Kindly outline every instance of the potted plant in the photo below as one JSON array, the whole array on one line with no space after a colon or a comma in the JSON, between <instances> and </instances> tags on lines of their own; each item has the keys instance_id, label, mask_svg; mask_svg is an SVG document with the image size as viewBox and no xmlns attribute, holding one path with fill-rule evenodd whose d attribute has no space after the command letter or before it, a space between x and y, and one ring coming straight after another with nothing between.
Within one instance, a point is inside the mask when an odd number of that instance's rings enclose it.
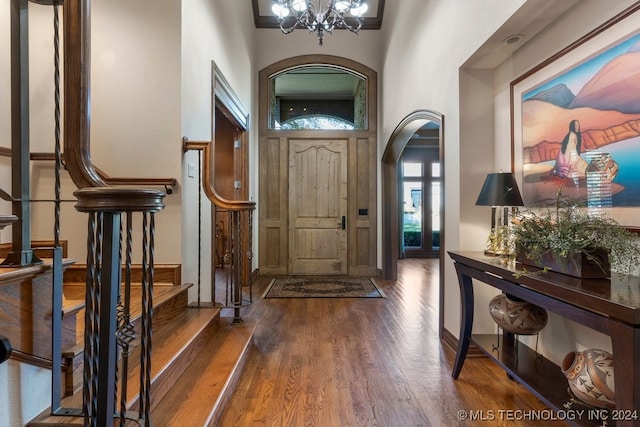
<instances>
[{"instance_id":1,"label":"potted plant","mask_svg":"<svg viewBox=\"0 0 640 427\"><path fill-rule=\"evenodd\" d=\"M640 247L638 243L638 236L618 224L615 220L599 215L590 214L587 209L581 208L576 202L564 197L559 193L554 208L528 209L522 210L515 214L511 230L515 247L516 260L522 263L541 267L545 271L549 269L574 276L587 278L602 277L610 277L610 270L629 275L640 265Z\"/></svg>"}]
</instances>

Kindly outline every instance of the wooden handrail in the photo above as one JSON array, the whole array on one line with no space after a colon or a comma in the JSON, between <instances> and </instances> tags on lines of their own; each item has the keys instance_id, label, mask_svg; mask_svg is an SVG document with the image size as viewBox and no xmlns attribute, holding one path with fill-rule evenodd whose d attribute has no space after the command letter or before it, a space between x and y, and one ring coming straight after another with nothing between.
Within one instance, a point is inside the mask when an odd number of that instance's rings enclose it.
<instances>
[{"instance_id":1,"label":"wooden handrail","mask_svg":"<svg viewBox=\"0 0 640 427\"><path fill-rule=\"evenodd\" d=\"M91 56L90 5L90 0L72 0L64 2L63 14L64 68L64 146L66 169L77 188L104 187L108 184L100 177L95 169L90 156L90 60Z\"/></svg>"},{"instance_id":2,"label":"wooden handrail","mask_svg":"<svg viewBox=\"0 0 640 427\"><path fill-rule=\"evenodd\" d=\"M94 165L94 168L99 177L103 179L109 186L122 185L127 185L134 186L138 185L147 186L163 186L168 194L173 194L173 189L177 184L177 179L173 178L148 178L126 177L111 177ZM46 152L32 152L30 155L30 160L35 161L55 161L55 154ZM0 147L0 156L11 157L11 148ZM64 162L64 152L60 155Z\"/></svg>"},{"instance_id":3,"label":"wooden handrail","mask_svg":"<svg viewBox=\"0 0 640 427\"><path fill-rule=\"evenodd\" d=\"M255 209L255 201L237 201L229 200L219 195L215 189L212 180L213 174L211 145L211 141L190 141L185 137L183 140L183 151L194 150L201 150L203 153L203 163L202 167L203 183L203 188L209 200L217 206L232 211L249 211Z\"/></svg>"}]
</instances>

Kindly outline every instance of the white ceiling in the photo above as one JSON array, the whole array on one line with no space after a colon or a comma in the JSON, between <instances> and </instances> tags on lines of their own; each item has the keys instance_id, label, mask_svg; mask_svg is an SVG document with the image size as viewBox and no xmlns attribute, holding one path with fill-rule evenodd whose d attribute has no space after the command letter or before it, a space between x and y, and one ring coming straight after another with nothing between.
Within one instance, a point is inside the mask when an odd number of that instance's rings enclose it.
<instances>
[{"instance_id":1,"label":"white ceiling","mask_svg":"<svg viewBox=\"0 0 640 427\"><path fill-rule=\"evenodd\" d=\"M465 68L493 69L505 60L524 44L549 25L561 15L581 0L574 0L550 1L548 0L528 0L517 12L480 47L464 65ZM521 35L522 39L515 43L507 43L506 40L515 35Z\"/></svg>"}]
</instances>

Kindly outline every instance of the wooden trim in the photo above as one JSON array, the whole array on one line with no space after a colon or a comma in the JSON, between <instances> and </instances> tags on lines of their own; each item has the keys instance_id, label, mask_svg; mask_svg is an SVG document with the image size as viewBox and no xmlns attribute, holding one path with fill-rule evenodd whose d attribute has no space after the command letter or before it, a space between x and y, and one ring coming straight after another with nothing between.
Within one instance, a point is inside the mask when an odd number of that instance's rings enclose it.
<instances>
[{"instance_id":1,"label":"wooden trim","mask_svg":"<svg viewBox=\"0 0 640 427\"><path fill-rule=\"evenodd\" d=\"M44 259L42 264L38 264L26 266L10 267L6 267L0 268L0 286L7 284L15 283L17 281L27 281L32 279L41 274L51 271L53 267L52 264L51 259ZM70 259L64 259L62 267L66 269L72 266L75 261Z\"/></svg>"},{"instance_id":2,"label":"wooden trim","mask_svg":"<svg viewBox=\"0 0 640 427\"><path fill-rule=\"evenodd\" d=\"M314 65L321 65L341 68L364 78L367 84L367 108L368 112L366 129L350 131L322 131L322 136L328 139L332 138L349 137L365 138L371 136L371 132L376 137L377 127L377 72L364 64L342 57L331 55L310 54L292 57L276 62L262 69L259 73L259 126L260 136L274 137L284 134L294 134L301 137L316 136L319 131L310 130L296 131L288 131L277 129L269 129L270 113L268 106L269 92L268 79L289 70Z\"/></svg>"},{"instance_id":3,"label":"wooden trim","mask_svg":"<svg viewBox=\"0 0 640 427\"><path fill-rule=\"evenodd\" d=\"M213 155L211 145L211 141L190 141L185 137L183 140L183 147L184 151L193 150L199 150L203 151L202 160L202 176L203 180L202 185L206 195L210 201L220 208L232 211L238 211L251 210L255 209L255 201L237 201L229 200L220 196L214 186L213 179Z\"/></svg>"},{"instance_id":4,"label":"wooden trim","mask_svg":"<svg viewBox=\"0 0 640 427\"><path fill-rule=\"evenodd\" d=\"M66 169L77 188L98 187L103 187L107 185L94 168L90 154L90 92L91 22L90 0L78 0L71 2L67 2L63 9L64 14L63 19L64 26L63 37L64 66L63 97L64 124L63 128L64 138L64 148Z\"/></svg>"},{"instance_id":5,"label":"wooden trim","mask_svg":"<svg viewBox=\"0 0 640 427\"><path fill-rule=\"evenodd\" d=\"M260 254L264 254L276 247L280 252L277 265L266 265L265 256L260 256L260 268L271 274L286 274L289 248L288 233L288 202L289 140L294 139L348 140L350 145L355 142L367 140L371 147L369 161L370 189L370 200L364 201L365 206L357 206L357 199L350 188L348 198L350 205L346 224L357 224L359 220L366 221L370 224L368 239L370 243L369 258L370 265L353 265L353 251L348 257L348 272L352 275L371 275L377 267L377 196L377 173L378 133L377 113L378 87L377 72L365 65L347 58L337 56L313 54L293 57L276 62L259 71L259 113L258 117L259 139L259 190L261 207L258 220L259 234L265 237L260 239ZM269 129L269 102L272 78L286 71L316 65L320 65L344 70L361 77L366 81L366 100L367 106L366 129L345 131L331 130L293 130ZM275 217L267 217L267 199L274 203L273 197L278 197L279 208ZM355 235L349 226L348 251L354 250ZM277 145L279 159L273 158L274 164L267 166L269 149L275 155ZM366 219L357 215L359 208L367 208L369 212ZM276 166L279 172L277 177L273 173L271 179L265 179ZM354 170L349 170L349 180L355 179ZM350 151L350 166L354 165L353 152ZM268 235L274 236L270 242ZM352 188L352 183L348 184Z\"/></svg>"},{"instance_id":6,"label":"wooden trim","mask_svg":"<svg viewBox=\"0 0 640 427\"><path fill-rule=\"evenodd\" d=\"M276 16L262 15L259 14L258 0L252 0L252 7L254 19L254 24L256 28L280 28ZM381 28L382 24L385 0L378 0L378 8L375 17L364 17L361 29L364 30L378 30Z\"/></svg>"},{"instance_id":7,"label":"wooden trim","mask_svg":"<svg viewBox=\"0 0 640 427\"><path fill-rule=\"evenodd\" d=\"M429 110L416 110L404 118L393 131L382 157L382 220L383 276L385 280L395 280L397 276L397 265L399 254L399 246L400 232L399 228L398 163L411 135L429 121L437 122L439 126L439 153L441 168L441 200L440 215L439 298L439 330L442 337L444 329L445 291L444 273L445 269L445 220L446 216L444 199L446 184L445 155L445 117L440 113Z\"/></svg>"},{"instance_id":8,"label":"wooden trim","mask_svg":"<svg viewBox=\"0 0 640 427\"><path fill-rule=\"evenodd\" d=\"M448 330L444 328L441 333L441 341L446 350L456 353L459 340ZM467 359L474 358L483 358L487 357L476 344L472 342L469 347Z\"/></svg>"},{"instance_id":9,"label":"wooden trim","mask_svg":"<svg viewBox=\"0 0 640 427\"><path fill-rule=\"evenodd\" d=\"M249 112L239 99L226 79L216 64L212 60L212 76L213 86L212 91L214 98L213 105L218 107L227 117L230 121L234 122L244 130L247 130L249 123Z\"/></svg>"},{"instance_id":10,"label":"wooden trim","mask_svg":"<svg viewBox=\"0 0 640 427\"><path fill-rule=\"evenodd\" d=\"M13 349L9 358L16 361L47 369L52 369L52 362L51 360L40 357L17 350Z\"/></svg>"},{"instance_id":11,"label":"wooden trim","mask_svg":"<svg viewBox=\"0 0 640 427\"><path fill-rule=\"evenodd\" d=\"M41 264L22 267L9 267L0 269L0 311L5 315L2 323L4 327L3 333L11 342L16 356L19 360L40 366L39 360L51 360L51 308L53 267L49 258ZM72 346L76 341L76 322L75 309L79 308L77 305L73 307L65 307L62 324L61 343L63 347ZM64 259L62 263L63 271L72 264L74 260Z\"/></svg>"},{"instance_id":12,"label":"wooden trim","mask_svg":"<svg viewBox=\"0 0 640 427\"><path fill-rule=\"evenodd\" d=\"M389 139L382 157L382 231L384 252L383 257L383 272L385 280L395 280L397 276L397 262L399 254L398 205L397 183L398 177L398 162L411 136L421 127L429 121L439 123L439 150L441 166L441 190L444 195L445 188L444 147L444 116L438 112L427 110L417 110L408 115L397 125ZM445 210L443 197L440 215L441 219L440 230L440 253L444 254L444 226ZM441 274L444 271L441 265Z\"/></svg>"},{"instance_id":13,"label":"wooden trim","mask_svg":"<svg viewBox=\"0 0 640 427\"><path fill-rule=\"evenodd\" d=\"M36 256L39 258L52 258L52 251L54 246L54 242L49 240L36 240L31 242L31 248ZM6 258L12 249L12 242L6 242L4 243L0 243L0 258ZM59 244L62 249L62 257L67 259L68 255L68 241L64 240L59 242Z\"/></svg>"},{"instance_id":14,"label":"wooden trim","mask_svg":"<svg viewBox=\"0 0 640 427\"><path fill-rule=\"evenodd\" d=\"M154 264L154 283L167 283L175 285L181 285L182 277L181 268L181 264ZM65 284L75 283L84 284L86 281L86 264L75 264L66 269L64 273L64 280ZM142 265L138 264L133 264L131 274L133 283L137 283L142 281ZM123 271L123 278L124 276L124 269Z\"/></svg>"},{"instance_id":15,"label":"wooden trim","mask_svg":"<svg viewBox=\"0 0 640 427\"><path fill-rule=\"evenodd\" d=\"M173 178L146 178L124 177L111 177L97 167L94 167L97 174L109 184L112 185L129 185L158 186L164 186L168 194L172 194L174 188L177 184L177 179ZM30 160L35 161L55 161L55 154L46 152L30 152ZM0 147L0 156L11 157L11 148ZM64 162L64 153L62 153L61 158Z\"/></svg>"}]
</instances>

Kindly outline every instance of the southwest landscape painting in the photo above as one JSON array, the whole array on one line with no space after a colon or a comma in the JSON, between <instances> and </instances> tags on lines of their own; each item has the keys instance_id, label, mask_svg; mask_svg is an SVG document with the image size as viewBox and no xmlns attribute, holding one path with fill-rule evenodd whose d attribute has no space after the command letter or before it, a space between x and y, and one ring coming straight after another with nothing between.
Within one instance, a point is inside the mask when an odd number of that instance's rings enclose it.
<instances>
[{"instance_id":1,"label":"southwest landscape painting","mask_svg":"<svg viewBox=\"0 0 640 427\"><path fill-rule=\"evenodd\" d=\"M535 86L523 90L520 94L522 192L526 206L543 206L555 204L559 192L588 206L597 205L617 207L640 207L640 34L635 34L606 48Z\"/></svg>"}]
</instances>

